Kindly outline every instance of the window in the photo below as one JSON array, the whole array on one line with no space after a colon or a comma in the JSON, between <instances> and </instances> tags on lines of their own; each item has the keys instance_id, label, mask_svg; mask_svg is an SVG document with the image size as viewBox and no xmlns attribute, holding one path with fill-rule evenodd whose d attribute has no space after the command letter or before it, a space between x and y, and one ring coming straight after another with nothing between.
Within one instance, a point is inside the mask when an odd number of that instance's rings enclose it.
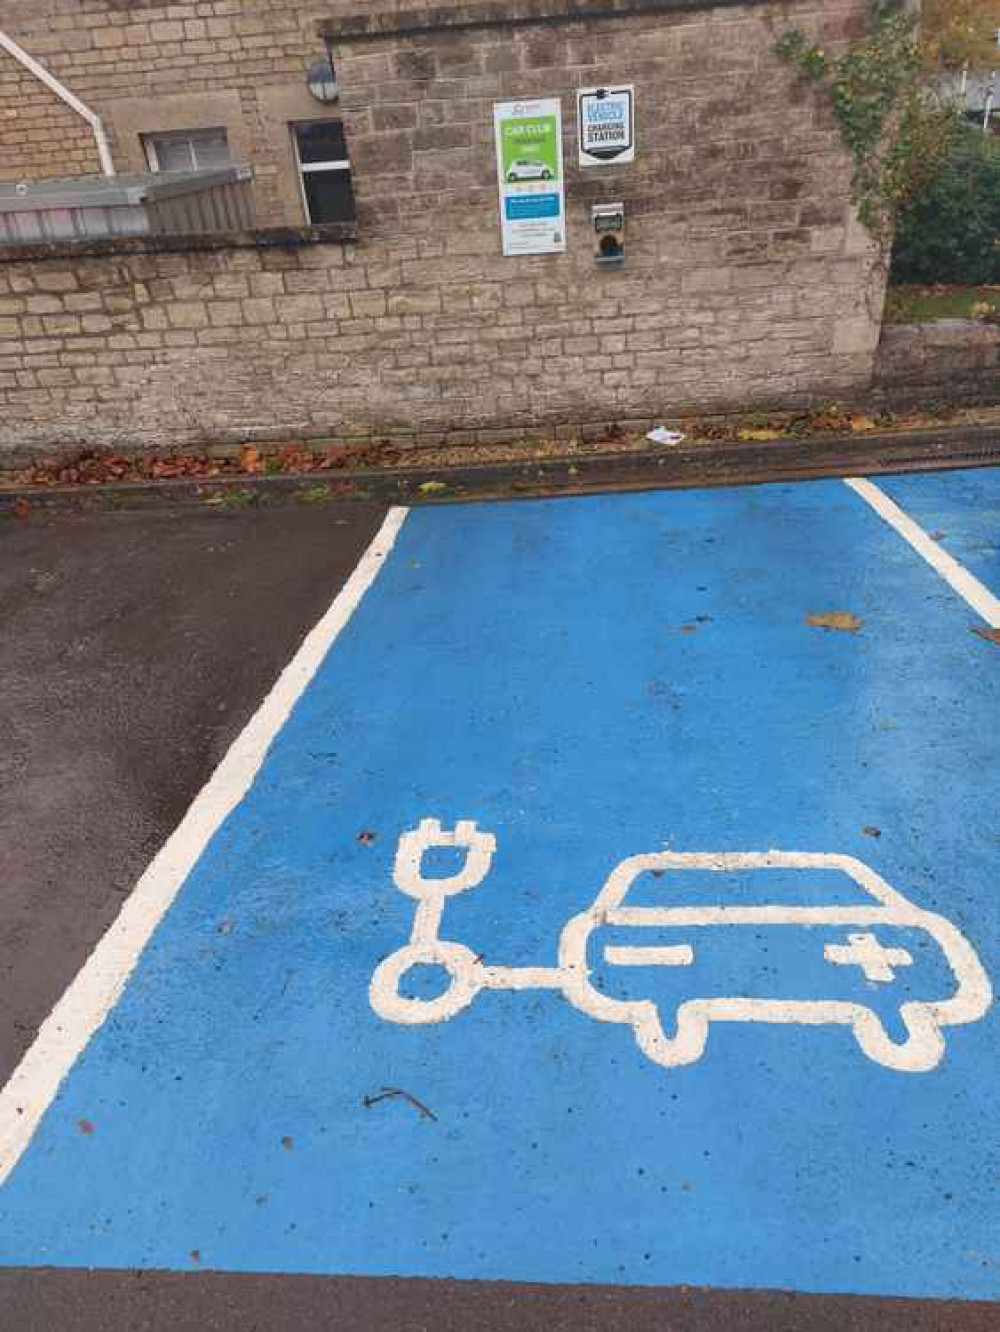
<instances>
[{"instance_id":1,"label":"window","mask_svg":"<svg viewBox=\"0 0 1000 1332\"><path fill-rule=\"evenodd\" d=\"M341 122L329 120L296 125L292 127L305 204L309 222L314 225L351 221L355 219L355 203L344 130Z\"/></svg>"},{"instance_id":2,"label":"window","mask_svg":"<svg viewBox=\"0 0 1000 1332\"><path fill-rule=\"evenodd\" d=\"M173 172L206 170L230 165L231 161L226 130L222 128L143 135L143 143L150 169L155 172Z\"/></svg>"}]
</instances>

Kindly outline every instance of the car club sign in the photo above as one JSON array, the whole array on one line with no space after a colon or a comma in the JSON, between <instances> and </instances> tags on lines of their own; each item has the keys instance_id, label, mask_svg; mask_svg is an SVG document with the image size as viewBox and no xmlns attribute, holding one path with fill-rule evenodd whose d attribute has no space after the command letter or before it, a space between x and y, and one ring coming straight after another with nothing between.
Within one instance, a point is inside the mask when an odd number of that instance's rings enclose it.
<instances>
[{"instance_id":1,"label":"car club sign","mask_svg":"<svg viewBox=\"0 0 1000 1332\"><path fill-rule=\"evenodd\" d=\"M500 201L503 254L507 256L558 253L565 251L566 241L561 105L557 98L495 104L494 115Z\"/></svg>"}]
</instances>

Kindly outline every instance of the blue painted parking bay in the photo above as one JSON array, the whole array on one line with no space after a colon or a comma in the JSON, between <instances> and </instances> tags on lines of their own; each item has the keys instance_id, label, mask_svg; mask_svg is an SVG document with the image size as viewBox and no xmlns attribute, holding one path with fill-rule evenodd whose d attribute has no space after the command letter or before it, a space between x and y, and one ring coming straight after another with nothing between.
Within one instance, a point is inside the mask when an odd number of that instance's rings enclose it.
<instances>
[{"instance_id":1,"label":"blue painted parking bay","mask_svg":"<svg viewBox=\"0 0 1000 1332\"><path fill-rule=\"evenodd\" d=\"M861 496L836 480L799 485L418 509L408 514L379 572L277 735L255 780L196 861L109 1012L71 1067L0 1192L0 1263L15 1265L262 1271L736 1287L1000 1299L1000 1024L992 997L1000 951L1000 653L972 608ZM1000 593L1000 471L890 480L882 488L995 594ZM808 622L838 612L857 617L844 631Z\"/></svg>"}]
</instances>

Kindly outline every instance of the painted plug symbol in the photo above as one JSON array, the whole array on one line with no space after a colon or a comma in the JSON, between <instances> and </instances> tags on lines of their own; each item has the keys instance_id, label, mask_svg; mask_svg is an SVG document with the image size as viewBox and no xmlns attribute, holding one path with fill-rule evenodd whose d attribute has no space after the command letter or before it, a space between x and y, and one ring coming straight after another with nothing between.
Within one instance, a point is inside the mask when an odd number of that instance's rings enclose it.
<instances>
[{"instance_id":1,"label":"painted plug symbol","mask_svg":"<svg viewBox=\"0 0 1000 1332\"><path fill-rule=\"evenodd\" d=\"M409 1025L440 1022L451 1018L468 1006L488 983L488 976L478 957L466 946L439 938L446 899L477 887L488 875L496 849L496 839L492 834L480 832L473 820L458 821L453 832L445 831L438 819L423 819L416 829L405 832L400 838L392 874L398 888L418 901L409 942L387 958L376 968L370 983L370 1003L375 1012L385 1020ZM399 991L402 980L409 971L420 966L438 966L447 972L451 981L444 993L433 999L408 998ZM424 877L422 860L429 851L443 849L466 850L465 862L448 877Z\"/></svg>"}]
</instances>

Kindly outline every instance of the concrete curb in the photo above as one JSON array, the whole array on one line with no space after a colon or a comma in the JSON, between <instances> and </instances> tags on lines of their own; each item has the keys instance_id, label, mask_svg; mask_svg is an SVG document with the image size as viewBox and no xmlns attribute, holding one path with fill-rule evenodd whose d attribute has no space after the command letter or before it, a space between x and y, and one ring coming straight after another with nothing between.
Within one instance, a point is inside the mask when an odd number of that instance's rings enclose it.
<instances>
[{"instance_id":1,"label":"concrete curb","mask_svg":"<svg viewBox=\"0 0 1000 1332\"><path fill-rule=\"evenodd\" d=\"M379 500L392 503L440 503L633 489L720 486L886 472L1000 465L1000 424L852 435L822 435L763 443L709 443L631 453L594 453L524 461L399 469L369 469L259 477L238 475L211 480L191 479L53 487L0 485L0 513L25 505L35 509L100 510L196 504L225 511L281 503L320 503L332 500Z\"/></svg>"}]
</instances>

